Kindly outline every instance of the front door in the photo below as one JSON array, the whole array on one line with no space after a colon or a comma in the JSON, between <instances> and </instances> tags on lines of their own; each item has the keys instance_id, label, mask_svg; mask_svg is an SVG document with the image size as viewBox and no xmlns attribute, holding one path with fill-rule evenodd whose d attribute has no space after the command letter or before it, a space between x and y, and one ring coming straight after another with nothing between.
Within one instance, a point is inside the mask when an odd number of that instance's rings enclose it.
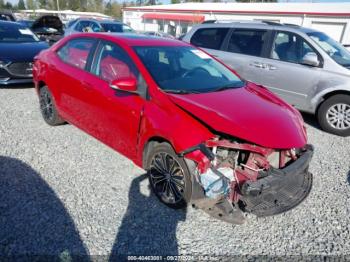
<instances>
[{"instance_id":1,"label":"front door","mask_svg":"<svg viewBox=\"0 0 350 262\"><path fill-rule=\"evenodd\" d=\"M87 87L90 91L88 100L89 108L88 114L92 135L103 142L129 158L133 159L136 155L136 148L138 133L142 110L146 101L141 95L117 90L111 88L110 84L113 80L132 77L138 79L138 90L143 91L147 88L139 71L125 50L114 43L102 41L96 51L94 62L90 69L91 73L84 80Z\"/></svg>"},{"instance_id":2,"label":"front door","mask_svg":"<svg viewBox=\"0 0 350 262\"><path fill-rule=\"evenodd\" d=\"M300 109L307 108L307 97L312 95L316 90L313 89L317 87L320 77L321 68L302 64L302 60L305 54L311 52L317 53L309 43L300 36L294 33L281 31L276 33L269 57L262 60L262 68L260 69L261 83L275 93L291 104Z\"/></svg>"}]
</instances>

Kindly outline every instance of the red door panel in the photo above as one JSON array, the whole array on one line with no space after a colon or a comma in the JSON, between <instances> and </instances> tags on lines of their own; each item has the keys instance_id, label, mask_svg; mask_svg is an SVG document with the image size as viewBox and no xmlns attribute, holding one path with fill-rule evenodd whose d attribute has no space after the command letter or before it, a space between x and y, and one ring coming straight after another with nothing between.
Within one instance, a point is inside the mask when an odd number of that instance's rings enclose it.
<instances>
[{"instance_id":1,"label":"red door panel","mask_svg":"<svg viewBox=\"0 0 350 262\"><path fill-rule=\"evenodd\" d=\"M136 155L136 147L138 134L138 130L142 111L145 101L143 98L136 94L129 93L112 89L107 82L91 74L85 77L86 84L90 86L91 90L85 98L89 106L88 110L89 125L88 127L92 135L106 144L128 157L133 159Z\"/></svg>"}]
</instances>

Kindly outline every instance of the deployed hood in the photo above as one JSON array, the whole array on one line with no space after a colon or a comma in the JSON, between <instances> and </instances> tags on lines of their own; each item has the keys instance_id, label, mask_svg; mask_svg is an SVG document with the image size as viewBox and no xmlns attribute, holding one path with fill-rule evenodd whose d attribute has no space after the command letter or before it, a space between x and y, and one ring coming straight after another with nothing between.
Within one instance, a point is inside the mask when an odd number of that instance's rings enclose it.
<instances>
[{"instance_id":1,"label":"deployed hood","mask_svg":"<svg viewBox=\"0 0 350 262\"><path fill-rule=\"evenodd\" d=\"M32 29L34 32L47 33L47 34L54 33L63 33L63 24L59 17L51 15L45 15L47 16L43 16L34 21L33 26L32 24Z\"/></svg>"},{"instance_id":2,"label":"deployed hood","mask_svg":"<svg viewBox=\"0 0 350 262\"><path fill-rule=\"evenodd\" d=\"M249 82L246 87L242 88L230 89L223 91L207 93L182 95L176 94L168 94L171 100L181 108L194 116L215 130L247 141L264 147L278 149L300 148L306 144L306 134L303 125L303 121L300 115L296 110L268 91Z\"/></svg>"},{"instance_id":3,"label":"deployed hood","mask_svg":"<svg viewBox=\"0 0 350 262\"><path fill-rule=\"evenodd\" d=\"M29 62L33 61L33 58L41 51L49 47L49 45L45 42L25 42L23 43L0 43L0 61L11 62Z\"/></svg>"}]
</instances>

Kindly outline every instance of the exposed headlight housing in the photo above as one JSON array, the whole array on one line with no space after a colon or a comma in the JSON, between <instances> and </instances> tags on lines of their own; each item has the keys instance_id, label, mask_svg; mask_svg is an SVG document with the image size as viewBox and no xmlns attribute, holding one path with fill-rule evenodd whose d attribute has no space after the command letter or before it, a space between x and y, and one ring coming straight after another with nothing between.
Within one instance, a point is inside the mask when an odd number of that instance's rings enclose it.
<instances>
[{"instance_id":1,"label":"exposed headlight housing","mask_svg":"<svg viewBox=\"0 0 350 262\"><path fill-rule=\"evenodd\" d=\"M4 68L8 63L4 62L6 61L1 61L0 59L0 68Z\"/></svg>"}]
</instances>

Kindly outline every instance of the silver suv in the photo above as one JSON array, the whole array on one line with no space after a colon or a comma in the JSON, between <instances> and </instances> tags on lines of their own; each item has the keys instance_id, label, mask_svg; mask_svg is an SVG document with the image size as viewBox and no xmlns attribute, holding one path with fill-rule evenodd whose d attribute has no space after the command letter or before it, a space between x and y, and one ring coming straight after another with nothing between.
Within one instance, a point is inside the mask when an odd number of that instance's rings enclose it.
<instances>
[{"instance_id":1,"label":"silver suv","mask_svg":"<svg viewBox=\"0 0 350 262\"><path fill-rule=\"evenodd\" d=\"M262 85L274 92L301 111L316 114L320 126L326 131L343 136L350 136L350 52L340 44L322 32L297 26L270 22L247 21L225 22L218 22L212 21L195 26L184 36L183 40L201 48L222 61L240 74L243 78Z\"/></svg>"}]
</instances>

